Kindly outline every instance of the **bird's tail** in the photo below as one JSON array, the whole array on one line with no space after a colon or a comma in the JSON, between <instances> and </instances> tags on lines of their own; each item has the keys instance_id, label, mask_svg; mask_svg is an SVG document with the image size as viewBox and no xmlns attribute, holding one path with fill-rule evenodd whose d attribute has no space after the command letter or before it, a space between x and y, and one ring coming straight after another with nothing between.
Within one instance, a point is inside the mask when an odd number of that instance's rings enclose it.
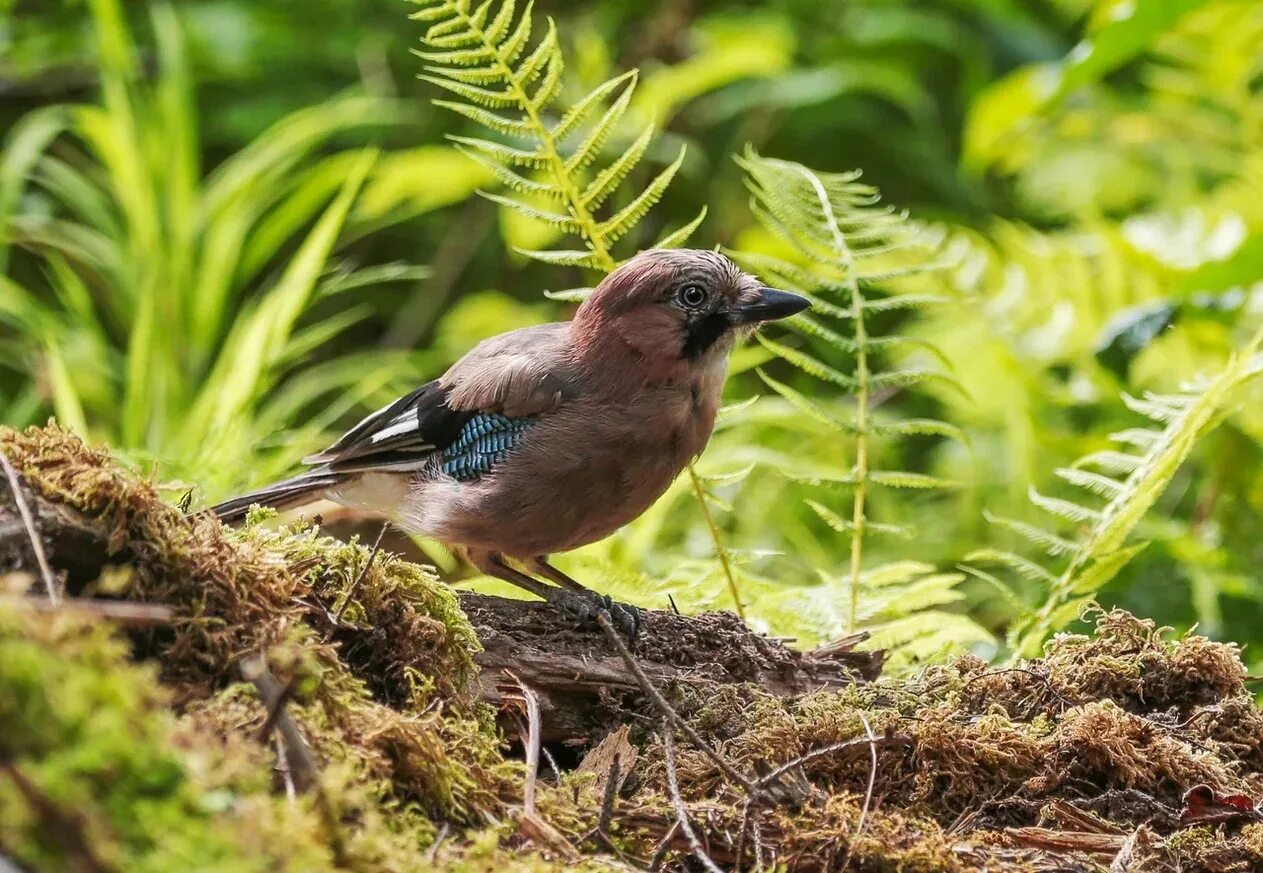
<instances>
[{"instance_id":1,"label":"bird's tail","mask_svg":"<svg viewBox=\"0 0 1263 873\"><path fill-rule=\"evenodd\" d=\"M343 475L325 470L314 470L270 485L250 493L229 499L210 508L221 521L232 522L244 518L250 507L256 505L282 509L308 502L317 497L320 492L344 479Z\"/></svg>"}]
</instances>

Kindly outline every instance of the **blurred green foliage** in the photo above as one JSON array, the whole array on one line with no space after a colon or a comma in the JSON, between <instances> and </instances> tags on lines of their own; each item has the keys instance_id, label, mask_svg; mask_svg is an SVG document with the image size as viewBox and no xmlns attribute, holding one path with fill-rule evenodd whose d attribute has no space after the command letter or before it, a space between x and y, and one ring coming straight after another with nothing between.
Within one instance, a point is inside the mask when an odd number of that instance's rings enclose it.
<instances>
[{"instance_id":1,"label":"blurred green foliage","mask_svg":"<svg viewBox=\"0 0 1263 873\"><path fill-rule=\"evenodd\" d=\"M658 131L608 207L623 209L684 151L658 205L628 229L627 250L652 244L707 211L691 242L810 267L791 241L758 221L737 156L747 148L827 174L855 170L907 213L921 251L919 276L863 281L865 299L912 292L942 299L932 307L872 312L864 327L879 343L862 364L873 373L934 369L954 379L869 387L812 377L793 362L806 353L837 374L857 374L857 347L800 324L734 356L729 408L697 468L728 564L752 620L806 643L838 634L850 617L875 630L899 625L905 661L928 657L950 644L1002 649L1005 632L1048 603L1057 586L1038 574L959 576L967 555L1024 551L1020 526L1046 523L1027 495L1079 499L1055 471L1111 447L1109 434L1147 426L1119 395L1176 394L1186 382L1231 371L1263 308L1263 7L1246 0L935 0L536 2L537 36L552 15L566 63L558 100L568 107L632 67L641 73L600 165L617 160L651 121ZM566 304L540 295L591 286L602 262L542 263L516 251L567 247L555 229L473 194L504 181L445 142L445 135L486 137L484 127L429 102L449 95L416 77L424 63L409 53L424 32L408 4L362 0L182 0L180 4L14 0L0 7L0 123L7 131L0 167L0 398L9 424L58 418L216 496L275 476L361 408L438 371L486 334L566 314ZM1211 408L1126 543L1150 542L1094 594L1160 621L1247 643L1263 642L1263 415L1257 385L1236 385ZM620 534L565 559L571 570L645 606L732 607L732 593L686 476L647 515ZM872 440L863 450L868 468L958 484L952 489L873 488L862 503L861 525L915 536L856 537L855 491L807 482L854 476L861 435L829 424L854 419L861 405L884 427L925 419L953 427ZM855 543L863 539L858 605L846 605ZM1051 535L1091 539L1089 515ZM819 323L844 338L852 323Z\"/></svg>"}]
</instances>

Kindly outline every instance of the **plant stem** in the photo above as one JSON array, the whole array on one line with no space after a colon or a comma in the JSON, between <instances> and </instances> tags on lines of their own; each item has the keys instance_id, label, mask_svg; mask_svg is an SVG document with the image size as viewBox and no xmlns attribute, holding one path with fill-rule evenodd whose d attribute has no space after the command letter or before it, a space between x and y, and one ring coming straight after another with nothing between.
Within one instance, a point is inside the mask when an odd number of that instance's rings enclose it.
<instances>
[{"instance_id":1,"label":"plant stem","mask_svg":"<svg viewBox=\"0 0 1263 873\"><path fill-rule=\"evenodd\" d=\"M863 539L866 523L865 507L869 466L868 450L869 428L869 373L867 357L867 339L863 307L864 300L853 274L850 279L853 321L857 350L856 372L857 384L856 400L857 410L856 462L854 471L855 487L853 498L851 554L850 560L849 608L847 620L847 633L854 633L858 605Z\"/></svg>"},{"instance_id":2,"label":"plant stem","mask_svg":"<svg viewBox=\"0 0 1263 873\"><path fill-rule=\"evenodd\" d=\"M689 464L687 469L690 477L694 493L716 548L716 554L726 579L727 584L734 603L736 613L744 622L746 617L726 549L723 547L721 537L706 500L705 492L700 478L696 472L694 465Z\"/></svg>"}]
</instances>

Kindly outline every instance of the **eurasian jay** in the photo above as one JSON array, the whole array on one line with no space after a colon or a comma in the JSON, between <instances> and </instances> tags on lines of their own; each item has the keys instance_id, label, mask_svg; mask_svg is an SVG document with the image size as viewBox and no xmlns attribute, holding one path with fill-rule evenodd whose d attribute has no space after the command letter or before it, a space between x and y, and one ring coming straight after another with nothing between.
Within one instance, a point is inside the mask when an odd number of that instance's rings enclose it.
<instances>
[{"instance_id":1,"label":"eurasian jay","mask_svg":"<svg viewBox=\"0 0 1263 873\"><path fill-rule=\"evenodd\" d=\"M221 520L239 519L251 505L289 507L321 497L386 515L404 530L432 537L464 554L474 566L586 618L605 607L633 635L639 613L596 594L547 563L548 556L602 539L644 512L703 449L713 429L729 356L738 332L762 322L794 315L810 305L805 297L767 287L719 253L699 250L651 250L639 254L608 275L582 304L572 320L519 329L484 340L442 375L363 419L326 450L305 459L310 471L212 507Z\"/></svg>"}]
</instances>

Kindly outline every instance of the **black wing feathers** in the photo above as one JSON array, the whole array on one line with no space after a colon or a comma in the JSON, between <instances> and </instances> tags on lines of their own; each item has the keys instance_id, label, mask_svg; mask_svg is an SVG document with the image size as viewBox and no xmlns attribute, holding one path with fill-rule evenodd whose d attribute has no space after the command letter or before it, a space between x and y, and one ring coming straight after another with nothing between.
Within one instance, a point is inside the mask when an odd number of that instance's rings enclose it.
<instances>
[{"instance_id":1,"label":"black wing feathers","mask_svg":"<svg viewBox=\"0 0 1263 873\"><path fill-rule=\"evenodd\" d=\"M402 468L420 466L432 452L442 450L454 442L463 427L477 413L451 409L447 404L448 389L436 381L432 381L366 417L324 451L305 459L305 463L326 465L331 471L348 472L367 469Z\"/></svg>"}]
</instances>

